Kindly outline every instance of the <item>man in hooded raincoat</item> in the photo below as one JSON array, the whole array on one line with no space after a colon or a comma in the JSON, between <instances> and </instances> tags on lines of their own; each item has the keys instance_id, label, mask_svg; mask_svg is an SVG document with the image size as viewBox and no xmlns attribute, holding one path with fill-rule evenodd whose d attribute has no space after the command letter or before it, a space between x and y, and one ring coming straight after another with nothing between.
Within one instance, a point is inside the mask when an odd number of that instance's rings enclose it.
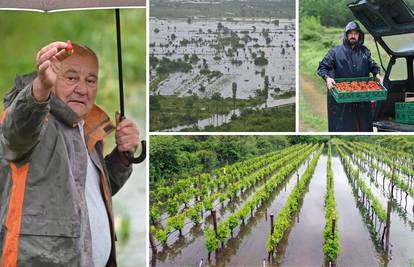
<instances>
[{"instance_id":1,"label":"man in hooded raincoat","mask_svg":"<svg viewBox=\"0 0 414 267\"><path fill-rule=\"evenodd\" d=\"M368 48L363 45L364 41L364 34L356 22L352 21L346 25L343 41L343 44L330 49L328 53L320 63L316 73L326 81L328 90L327 94L328 100L328 127L330 132L343 132L356 131L369 132L373 130L372 114L370 102L348 103L337 103L333 97L329 92L335 84L334 78L345 78L368 77L371 72L381 84L383 80L380 74L380 69L371 57L371 53Z\"/></svg>"}]
</instances>

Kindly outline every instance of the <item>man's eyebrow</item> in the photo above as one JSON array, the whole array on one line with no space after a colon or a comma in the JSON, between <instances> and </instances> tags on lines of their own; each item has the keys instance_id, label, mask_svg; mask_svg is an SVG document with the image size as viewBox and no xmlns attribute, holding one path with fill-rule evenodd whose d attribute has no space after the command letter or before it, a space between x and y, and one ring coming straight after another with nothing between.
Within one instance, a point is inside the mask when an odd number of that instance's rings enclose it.
<instances>
[{"instance_id":1,"label":"man's eyebrow","mask_svg":"<svg viewBox=\"0 0 414 267\"><path fill-rule=\"evenodd\" d=\"M93 77L97 79L98 79L98 76L94 73L88 73L88 77Z\"/></svg>"},{"instance_id":2,"label":"man's eyebrow","mask_svg":"<svg viewBox=\"0 0 414 267\"><path fill-rule=\"evenodd\" d=\"M78 71L74 69L69 69L64 72L66 73L71 73L69 72L78 73Z\"/></svg>"}]
</instances>

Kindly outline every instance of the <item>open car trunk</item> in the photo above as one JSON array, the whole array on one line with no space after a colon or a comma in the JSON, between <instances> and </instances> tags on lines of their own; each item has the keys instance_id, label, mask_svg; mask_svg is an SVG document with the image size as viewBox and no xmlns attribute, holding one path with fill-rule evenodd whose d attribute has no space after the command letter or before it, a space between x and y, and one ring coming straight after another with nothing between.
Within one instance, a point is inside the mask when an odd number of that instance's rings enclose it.
<instances>
[{"instance_id":1,"label":"open car trunk","mask_svg":"<svg viewBox=\"0 0 414 267\"><path fill-rule=\"evenodd\" d=\"M395 122L395 102L404 102L406 93L409 92L414 92L414 76L413 72L414 58L414 16L413 12L406 4L403 0L359 0L355 2L347 5L354 15L365 27L375 40L388 54L390 58L384 77L384 84L388 90L388 96L386 101L378 101L374 119L374 126L380 131L414 131L414 125L407 124L403 124Z\"/></svg>"}]
</instances>

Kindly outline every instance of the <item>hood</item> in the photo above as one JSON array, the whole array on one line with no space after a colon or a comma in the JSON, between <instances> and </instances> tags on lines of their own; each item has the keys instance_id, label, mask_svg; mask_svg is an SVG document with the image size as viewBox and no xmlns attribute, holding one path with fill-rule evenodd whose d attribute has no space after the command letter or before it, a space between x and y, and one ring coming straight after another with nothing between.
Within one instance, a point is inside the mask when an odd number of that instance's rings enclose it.
<instances>
[{"instance_id":1,"label":"hood","mask_svg":"<svg viewBox=\"0 0 414 267\"><path fill-rule=\"evenodd\" d=\"M364 43L364 34L360 27L358 23L354 21L351 21L346 25L344 34L343 41L344 44L349 46L350 45L347 37L347 33L352 30L355 30L359 32L359 39L357 45L358 46L362 46Z\"/></svg>"}]
</instances>

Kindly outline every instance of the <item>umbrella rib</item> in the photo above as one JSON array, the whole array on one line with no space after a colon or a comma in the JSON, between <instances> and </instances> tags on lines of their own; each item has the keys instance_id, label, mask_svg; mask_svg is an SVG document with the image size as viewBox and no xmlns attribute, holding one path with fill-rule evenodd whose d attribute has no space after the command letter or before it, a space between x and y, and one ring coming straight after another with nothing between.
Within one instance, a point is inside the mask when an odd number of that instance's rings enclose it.
<instances>
[{"instance_id":1,"label":"umbrella rib","mask_svg":"<svg viewBox=\"0 0 414 267\"><path fill-rule=\"evenodd\" d=\"M79 11L96 10L100 10L117 9L121 8L124 9L144 9L147 7L145 6L133 6L129 7L125 6L120 6L122 7L92 7L76 8L72 8L56 9L50 10L47 12L52 13L62 12Z\"/></svg>"}]
</instances>

